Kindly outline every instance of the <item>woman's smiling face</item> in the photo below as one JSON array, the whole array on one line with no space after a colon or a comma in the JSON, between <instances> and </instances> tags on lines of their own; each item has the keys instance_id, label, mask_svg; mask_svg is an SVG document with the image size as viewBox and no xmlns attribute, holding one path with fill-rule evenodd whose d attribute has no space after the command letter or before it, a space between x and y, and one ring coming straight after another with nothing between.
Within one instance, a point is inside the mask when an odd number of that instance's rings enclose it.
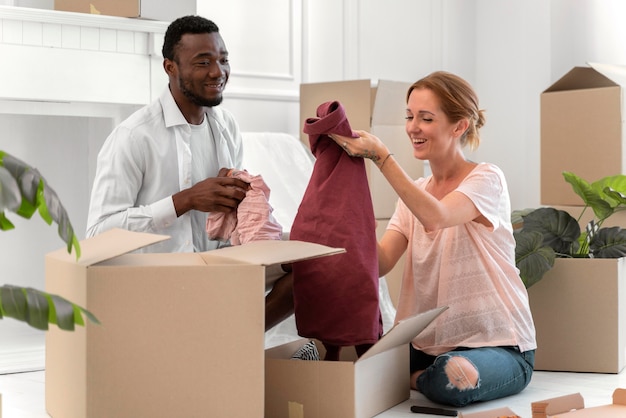
<instances>
[{"instance_id":1,"label":"woman's smiling face","mask_svg":"<svg viewBox=\"0 0 626 418\"><path fill-rule=\"evenodd\" d=\"M429 89L416 89L412 90L408 99L406 111L406 132L412 144L415 158L422 160L429 160L437 157L446 155L450 146L456 147L457 143L456 139L453 135L455 124L451 123L446 114L441 110L439 98Z\"/></svg>"}]
</instances>

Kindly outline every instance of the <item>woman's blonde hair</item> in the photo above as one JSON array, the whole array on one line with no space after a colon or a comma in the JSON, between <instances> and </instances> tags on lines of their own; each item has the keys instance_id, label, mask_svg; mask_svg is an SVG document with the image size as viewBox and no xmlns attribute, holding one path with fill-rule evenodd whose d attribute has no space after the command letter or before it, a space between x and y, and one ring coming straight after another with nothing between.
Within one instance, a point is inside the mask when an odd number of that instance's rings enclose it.
<instances>
[{"instance_id":1,"label":"woman's blonde hair","mask_svg":"<svg viewBox=\"0 0 626 418\"><path fill-rule=\"evenodd\" d=\"M479 108L477 95L469 83L460 77L448 72L442 71L436 71L417 81L409 88L406 98L407 102L412 91L416 89L429 89L439 98L441 108L452 123L458 122L462 119L466 119L470 122L468 128L460 139L462 147L466 145L472 150L476 149L480 142L479 130L485 123L484 111Z\"/></svg>"}]
</instances>

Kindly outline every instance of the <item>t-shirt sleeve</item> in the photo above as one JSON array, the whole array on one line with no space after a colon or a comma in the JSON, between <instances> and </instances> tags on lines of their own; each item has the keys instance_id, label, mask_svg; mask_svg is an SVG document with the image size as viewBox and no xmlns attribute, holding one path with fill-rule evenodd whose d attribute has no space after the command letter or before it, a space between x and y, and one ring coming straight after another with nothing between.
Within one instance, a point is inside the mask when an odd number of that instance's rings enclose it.
<instances>
[{"instance_id":1,"label":"t-shirt sleeve","mask_svg":"<svg viewBox=\"0 0 626 418\"><path fill-rule=\"evenodd\" d=\"M410 232L413 227L414 217L412 213L401 199L398 199L396 205L395 211L389 221L386 229L394 230L404 235L408 241L410 238ZM419 178L414 182L418 187L423 188L427 182L427 179Z\"/></svg>"},{"instance_id":2,"label":"t-shirt sleeve","mask_svg":"<svg viewBox=\"0 0 626 418\"><path fill-rule=\"evenodd\" d=\"M468 196L478 210L492 225L493 229L497 229L500 225L500 219L499 215L500 211L502 193L505 190L504 175L500 169L496 166L491 164L480 164L471 172L457 188L456 190Z\"/></svg>"}]
</instances>

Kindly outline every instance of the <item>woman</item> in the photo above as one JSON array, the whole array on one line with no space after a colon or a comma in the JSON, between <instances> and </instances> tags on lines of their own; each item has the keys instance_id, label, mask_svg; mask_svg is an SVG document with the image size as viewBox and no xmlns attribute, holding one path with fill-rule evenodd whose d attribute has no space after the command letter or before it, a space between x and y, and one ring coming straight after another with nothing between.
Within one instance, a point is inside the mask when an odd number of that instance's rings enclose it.
<instances>
[{"instance_id":1,"label":"woman","mask_svg":"<svg viewBox=\"0 0 626 418\"><path fill-rule=\"evenodd\" d=\"M503 172L493 164L468 162L463 153L463 147L477 148L479 141L478 131L485 121L474 90L464 79L446 72L435 72L414 83L407 93L406 129L415 159L428 160L432 175L413 181L400 166L380 139L364 131L357 131L359 138L332 137L348 154L371 158L400 197L397 208L378 246L380 276L387 274L407 249L407 260L403 276L396 321L439 306L450 308L411 342L411 386L435 402L456 406L499 398L521 392L530 382L534 365L535 333L526 290L516 270L514 256L515 244L510 221L510 200Z\"/></svg>"}]
</instances>

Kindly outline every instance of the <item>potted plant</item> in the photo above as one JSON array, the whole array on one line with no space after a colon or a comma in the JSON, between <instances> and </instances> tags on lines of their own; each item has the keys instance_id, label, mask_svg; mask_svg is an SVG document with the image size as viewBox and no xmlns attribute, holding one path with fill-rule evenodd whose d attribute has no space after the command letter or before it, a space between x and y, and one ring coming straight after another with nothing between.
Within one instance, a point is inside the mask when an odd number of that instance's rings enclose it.
<instances>
[{"instance_id":1,"label":"potted plant","mask_svg":"<svg viewBox=\"0 0 626 418\"><path fill-rule=\"evenodd\" d=\"M56 222L59 235L66 244L69 254L74 250L76 257L80 258L80 246L66 211L54 190L46 182L39 172L22 161L0 150L0 230L6 231L15 227L6 216L7 210L29 220L37 210L46 223ZM37 329L47 330L49 324L55 324L62 330L73 330L75 325L84 325L84 317L95 323L99 323L96 317L85 309L57 295L47 293L36 289L5 284L0 287L0 318L9 317L22 321Z\"/></svg>"},{"instance_id":2,"label":"potted plant","mask_svg":"<svg viewBox=\"0 0 626 418\"><path fill-rule=\"evenodd\" d=\"M548 207L521 210L512 212L512 221L515 226L514 236L516 241L516 265L520 271L520 275L527 288L538 282L548 270L553 267L556 258L619 258L626 255L626 231L619 226L602 227L603 223L615 213L626 209L626 175L607 176L591 184L570 172L563 172L564 180L570 183L575 193L580 196L584 205L577 220L565 210ZM584 228L580 228L580 220L587 209L593 210L594 217Z\"/></svg>"},{"instance_id":3,"label":"potted plant","mask_svg":"<svg viewBox=\"0 0 626 418\"><path fill-rule=\"evenodd\" d=\"M617 214L626 209L626 175L605 177L591 184L568 171L562 174L584 205L540 208L513 212L512 220L515 225L516 263L527 288L530 307L534 320L538 348L535 357L535 370L580 372L619 373L626 365L626 340L622 331L626 320L626 231L619 226L602 226L624 224L624 217Z\"/></svg>"}]
</instances>

